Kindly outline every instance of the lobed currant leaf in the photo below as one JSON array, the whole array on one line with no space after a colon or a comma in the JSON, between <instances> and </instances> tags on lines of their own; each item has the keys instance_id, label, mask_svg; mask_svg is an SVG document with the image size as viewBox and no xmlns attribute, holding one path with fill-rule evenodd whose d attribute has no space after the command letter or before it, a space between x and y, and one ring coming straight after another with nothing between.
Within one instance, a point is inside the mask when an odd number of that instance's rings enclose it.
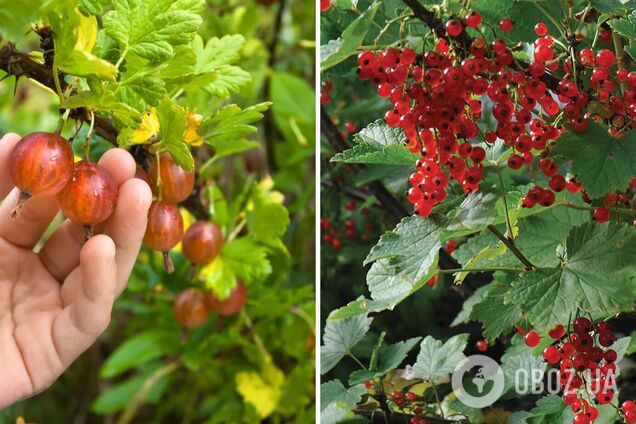
<instances>
[{"instance_id":1,"label":"lobed currant leaf","mask_svg":"<svg viewBox=\"0 0 636 424\"><path fill-rule=\"evenodd\" d=\"M366 313L358 316L340 320L328 319L325 325L323 337L323 344L321 347L321 374L324 374L331 370L343 357L349 353L353 347L359 343L369 330L372 320Z\"/></svg>"},{"instance_id":2,"label":"lobed currant leaf","mask_svg":"<svg viewBox=\"0 0 636 424\"><path fill-rule=\"evenodd\" d=\"M466 357L463 352L467 345L469 334L459 334L448 339L445 343L430 336L428 336L421 342L420 349L416 362L413 366L414 375L428 381L435 381L453 372L454 368Z\"/></svg>"}]
</instances>

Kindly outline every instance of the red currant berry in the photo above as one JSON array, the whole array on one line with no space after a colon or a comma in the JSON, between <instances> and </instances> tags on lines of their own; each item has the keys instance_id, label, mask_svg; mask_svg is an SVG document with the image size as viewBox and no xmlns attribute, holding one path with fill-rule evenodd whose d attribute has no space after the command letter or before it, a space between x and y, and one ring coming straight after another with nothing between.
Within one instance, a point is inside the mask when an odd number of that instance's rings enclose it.
<instances>
[{"instance_id":1,"label":"red currant berry","mask_svg":"<svg viewBox=\"0 0 636 424\"><path fill-rule=\"evenodd\" d=\"M504 32L510 32L513 28L513 22L512 20L508 18L503 18L499 23L499 28Z\"/></svg>"},{"instance_id":2,"label":"red currant berry","mask_svg":"<svg viewBox=\"0 0 636 424\"><path fill-rule=\"evenodd\" d=\"M585 414L583 413L579 413L574 417L573 424L590 424L591 422L590 418Z\"/></svg>"},{"instance_id":3,"label":"red currant berry","mask_svg":"<svg viewBox=\"0 0 636 424\"><path fill-rule=\"evenodd\" d=\"M535 25L534 30L535 34L541 37L545 36L548 32L548 28L546 24L542 22L540 22Z\"/></svg>"},{"instance_id":4,"label":"red currant berry","mask_svg":"<svg viewBox=\"0 0 636 424\"><path fill-rule=\"evenodd\" d=\"M549 346L544 349L543 353L543 357L546 362L552 365L554 365L558 363L561 359L561 355L557 347L553 346Z\"/></svg>"},{"instance_id":5,"label":"red currant berry","mask_svg":"<svg viewBox=\"0 0 636 424\"><path fill-rule=\"evenodd\" d=\"M610 220L611 216L609 209L603 207L599 207L594 209L593 214L595 220L600 223L604 223Z\"/></svg>"},{"instance_id":6,"label":"red currant berry","mask_svg":"<svg viewBox=\"0 0 636 424\"><path fill-rule=\"evenodd\" d=\"M563 325L559 324L550 331L549 334L550 337L557 340L562 338L565 334L565 329Z\"/></svg>"},{"instance_id":7,"label":"red currant berry","mask_svg":"<svg viewBox=\"0 0 636 424\"><path fill-rule=\"evenodd\" d=\"M609 68L614 65L615 61L615 56L613 52L609 50L605 49L599 51L596 55L596 62L598 66L602 66L606 68Z\"/></svg>"},{"instance_id":8,"label":"red currant berry","mask_svg":"<svg viewBox=\"0 0 636 424\"><path fill-rule=\"evenodd\" d=\"M445 25L445 28L448 35L452 37L455 37L462 33L463 29L462 25L459 21L455 19L450 19L452 20L447 21Z\"/></svg>"},{"instance_id":9,"label":"red currant berry","mask_svg":"<svg viewBox=\"0 0 636 424\"><path fill-rule=\"evenodd\" d=\"M321 12L325 12L329 10L331 6L331 1L329 0L321 0L320 3L320 10Z\"/></svg>"},{"instance_id":10,"label":"red currant berry","mask_svg":"<svg viewBox=\"0 0 636 424\"><path fill-rule=\"evenodd\" d=\"M534 348L534 347L538 346L541 340L539 334L534 331L529 331L524 337L525 344L529 347Z\"/></svg>"},{"instance_id":11,"label":"red currant berry","mask_svg":"<svg viewBox=\"0 0 636 424\"><path fill-rule=\"evenodd\" d=\"M478 351L482 352L486 352L488 348L488 344L483 340L479 340L481 341L476 342L476 347Z\"/></svg>"},{"instance_id":12,"label":"red currant berry","mask_svg":"<svg viewBox=\"0 0 636 424\"><path fill-rule=\"evenodd\" d=\"M482 18L479 12L473 11L472 11L465 17L465 21L467 26L473 28L477 28L482 22Z\"/></svg>"}]
</instances>

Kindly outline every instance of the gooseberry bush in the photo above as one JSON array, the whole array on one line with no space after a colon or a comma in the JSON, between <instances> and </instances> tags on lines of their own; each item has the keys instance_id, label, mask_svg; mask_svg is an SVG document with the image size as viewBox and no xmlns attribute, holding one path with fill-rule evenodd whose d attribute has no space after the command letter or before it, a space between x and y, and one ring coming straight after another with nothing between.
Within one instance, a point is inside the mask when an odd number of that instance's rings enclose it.
<instances>
[{"instance_id":1,"label":"gooseberry bush","mask_svg":"<svg viewBox=\"0 0 636 424\"><path fill-rule=\"evenodd\" d=\"M61 213L47 234L51 234L68 217L79 239L98 234L117 206L118 182L99 161L105 152L116 147L128 150L136 160L136 177L149 183L153 194L143 248L133 270L129 285L116 306L109 331L50 389L39 396L0 412L0 422L14 421L19 414L28 422L247 422L308 422L314 418L314 270L313 249L313 185L297 183L313 176L315 114L313 81L314 8L297 1L238 0L234 2L193 0L64 0L52 1L0 2L1 132L17 132L22 136L9 161L14 184L22 191L14 215L32 197L56 195Z\"/></svg>"},{"instance_id":2,"label":"gooseberry bush","mask_svg":"<svg viewBox=\"0 0 636 424\"><path fill-rule=\"evenodd\" d=\"M364 208L385 211L379 225L394 226L371 245L355 243L323 262L324 331L321 349L321 411L324 422L436 422L591 423L636 423L632 375L620 371L633 365L636 294L636 123L636 4L630 1L580 0L531 1L471 0L334 0L321 2L321 88L323 157L330 167L323 178L323 200L340 196L344 205L365 186ZM480 353L499 360L505 380L502 396L492 405L479 409L463 404L450 387L450 374L468 355ZM335 213L323 203L323 252L336 248L327 225ZM352 166L356 175L339 184L324 184L340 166ZM366 279L366 289L356 286L351 275ZM557 390L545 389L553 381Z\"/></svg>"}]
</instances>

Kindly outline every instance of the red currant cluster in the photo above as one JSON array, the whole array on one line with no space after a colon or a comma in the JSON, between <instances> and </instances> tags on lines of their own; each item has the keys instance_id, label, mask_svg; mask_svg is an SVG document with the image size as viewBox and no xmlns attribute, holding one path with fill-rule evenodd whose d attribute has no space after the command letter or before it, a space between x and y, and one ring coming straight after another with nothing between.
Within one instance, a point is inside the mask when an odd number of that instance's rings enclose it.
<instances>
[{"instance_id":1,"label":"red currant cluster","mask_svg":"<svg viewBox=\"0 0 636 424\"><path fill-rule=\"evenodd\" d=\"M575 414L573 424L589 424L598 418L599 412L595 405L605 405L611 403L615 395L616 383L615 379L617 352L610 348L617 339L605 321L594 324L587 318L579 317L574 322L572 327L574 331L567 336L564 325L558 325L549 332L549 336L558 342L545 348L543 352L543 358L549 365L559 365L559 382L564 392L563 397L565 402ZM537 347L541 340L539 335L534 331L525 332L517 327L517 331L524 335L525 343L530 347ZM623 411L626 423L635 423L636 412L630 417ZM628 410L630 403L626 402L627 406Z\"/></svg>"},{"instance_id":2,"label":"red currant cluster","mask_svg":"<svg viewBox=\"0 0 636 424\"><path fill-rule=\"evenodd\" d=\"M374 84L379 95L390 100L394 107L385 114L385 122L392 127L400 127L405 133L409 150L421 155L409 180L411 187L406 197L420 216L429 216L434 206L445 199L450 177L460 184L465 193L477 192L484 170L482 163L486 155L484 148L468 143L481 133L476 123L482 115L482 103L478 98L485 96L494 104L492 114L497 123L496 129L480 135L489 145L499 139L514 150L507 163L512 170L538 161L538 166L549 182L544 187L534 186L523 199L524 207L549 206L555 202L555 193L567 189L573 192L585 192L575 178L566 179L551 156L550 144L567 130L564 121L575 132L587 132L589 118L606 123L618 138L632 127L632 120L636 113L636 71L628 72L620 67L614 70L617 61L612 51L583 49L572 63L569 48L551 37L545 23L535 25L534 60L521 71L508 45L503 39L495 39L490 45L482 38L472 39L467 47L459 40L465 27L479 28L483 20L478 12L471 12L463 20L452 18L445 23L446 37L437 39L435 51L427 51L420 57L410 48L374 52L364 51L358 57L358 77ZM505 33L513 29L511 19L503 19L498 26ZM564 71L565 75L559 82L545 72ZM604 210L595 215L600 222L607 214ZM630 86L621 93L620 84Z\"/></svg>"},{"instance_id":3,"label":"red currant cluster","mask_svg":"<svg viewBox=\"0 0 636 424\"><path fill-rule=\"evenodd\" d=\"M403 410L407 408L411 410L414 415L421 415L423 412L422 406L423 404L423 399L415 393L410 391L405 393L400 391L394 391L389 397L390 401L394 403L398 408ZM419 417L413 417L410 421L410 423L425 424L428 422L426 419Z\"/></svg>"}]
</instances>

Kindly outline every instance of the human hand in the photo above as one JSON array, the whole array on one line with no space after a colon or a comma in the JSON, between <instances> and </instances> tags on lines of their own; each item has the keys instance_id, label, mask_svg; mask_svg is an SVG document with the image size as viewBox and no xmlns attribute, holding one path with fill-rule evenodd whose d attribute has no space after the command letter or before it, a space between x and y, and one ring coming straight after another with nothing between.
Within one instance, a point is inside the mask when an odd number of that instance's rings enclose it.
<instances>
[{"instance_id":1,"label":"human hand","mask_svg":"<svg viewBox=\"0 0 636 424\"><path fill-rule=\"evenodd\" d=\"M145 182L134 178L136 166L130 154L120 149L112 149L105 153L99 163L110 171L120 184L118 203L115 211L109 220L95 229L96 235L84 243L84 232L80 225L67 220L56 229L37 253L34 248L47 228L59 211L55 197L35 197L28 200L14 219L10 217L20 192L13 186L8 165L10 153L21 137L15 134L8 134L0 140L0 200L6 197L0 208L0 409L38 393L49 387L81 353L91 346L108 325L114 301L124 289L137 257L146 227L147 215L152 198L151 191Z\"/></svg>"}]
</instances>

